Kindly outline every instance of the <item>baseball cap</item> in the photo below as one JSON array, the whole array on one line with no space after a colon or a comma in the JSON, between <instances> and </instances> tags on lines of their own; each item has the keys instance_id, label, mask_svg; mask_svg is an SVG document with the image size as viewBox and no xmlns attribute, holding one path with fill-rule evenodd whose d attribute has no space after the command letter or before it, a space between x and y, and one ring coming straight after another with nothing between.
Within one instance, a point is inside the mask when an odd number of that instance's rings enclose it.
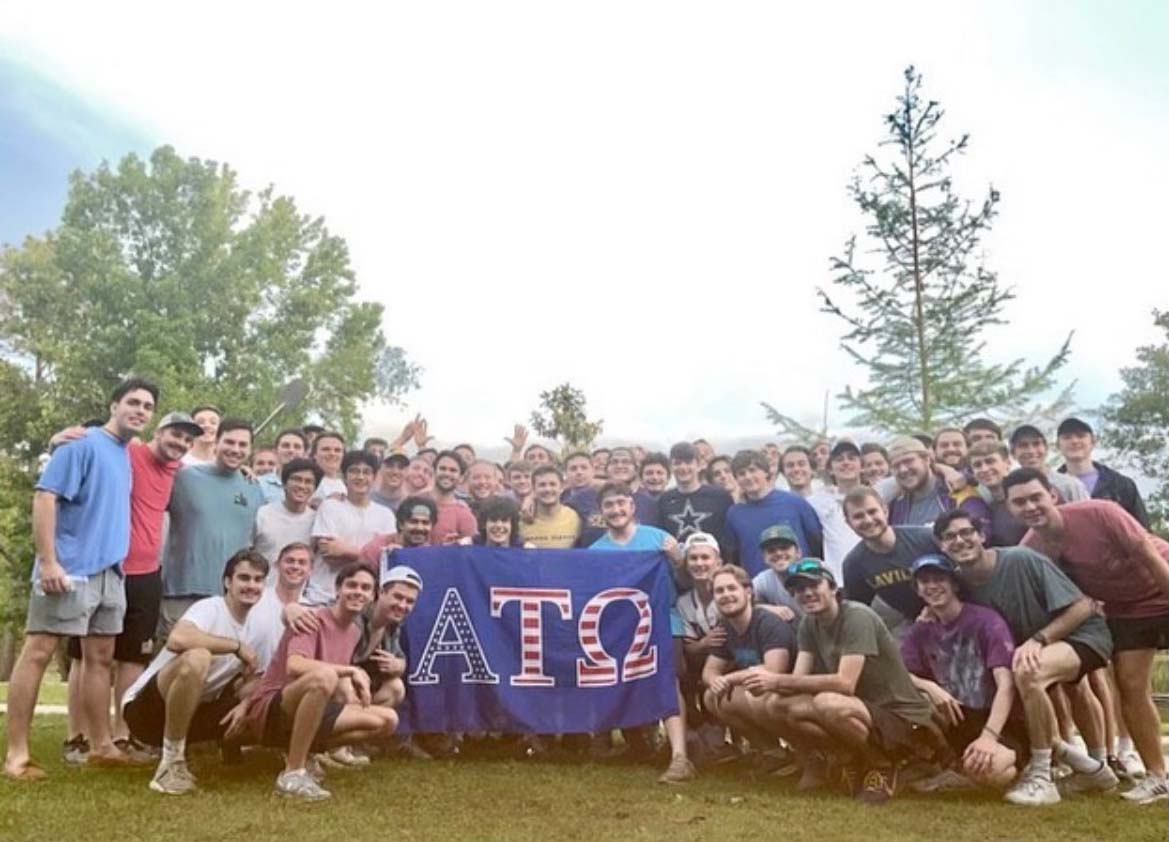
<instances>
[{"instance_id":1,"label":"baseball cap","mask_svg":"<svg viewBox=\"0 0 1169 842\"><path fill-rule=\"evenodd\" d=\"M891 462L909 454L919 454L928 455L929 451L925 444L917 438L909 436L896 438L889 447L889 457Z\"/></svg>"},{"instance_id":2,"label":"baseball cap","mask_svg":"<svg viewBox=\"0 0 1169 842\"><path fill-rule=\"evenodd\" d=\"M764 529L759 536L759 547L763 547L768 544L781 542L792 544L799 544L798 538L792 528L786 524L777 524Z\"/></svg>"},{"instance_id":3,"label":"baseball cap","mask_svg":"<svg viewBox=\"0 0 1169 842\"><path fill-rule=\"evenodd\" d=\"M404 468L409 466L411 460L405 454L398 452L394 452L385 456L382 461L382 464L398 465L400 467Z\"/></svg>"},{"instance_id":4,"label":"baseball cap","mask_svg":"<svg viewBox=\"0 0 1169 842\"><path fill-rule=\"evenodd\" d=\"M1009 445L1014 448L1020 441L1038 439L1046 443L1046 438L1042 432L1036 426L1028 424L1024 424L1015 428L1012 432L1009 439Z\"/></svg>"},{"instance_id":5,"label":"baseball cap","mask_svg":"<svg viewBox=\"0 0 1169 842\"><path fill-rule=\"evenodd\" d=\"M199 436L203 435L203 430L188 413L175 411L167 414L161 420L158 425L158 429L170 427L176 427L190 433L195 436Z\"/></svg>"},{"instance_id":6,"label":"baseball cap","mask_svg":"<svg viewBox=\"0 0 1169 842\"><path fill-rule=\"evenodd\" d=\"M391 584L398 583L405 583L414 586L421 592L423 586L422 579L415 569L406 565L396 565L385 572L381 579L381 586L384 587Z\"/></svg>"},{"instance_id":7,"label":"baseball cap","mask_svg":"<svg viewBox=\"0 0 1169 842\"><path fill-rule=\"evenodd\" d=\"M693 444L686 442L679 442L671 447L669 453L669 459L677 461L698 461L699 457L697 449Z\"/></svg>"},{"instance_id":8,"label":"baseball cap","mask_svg":"<svg viewBox=\"0 0 1169 842\"><path fill-rule=\"evenodd\" d=\"M701 546L711 548L717 553L721 553L719 545L715 537L709 533L701 532L692 532L686 539L683 545L683 556L687 555L692 548Z\"/></svg>"},{"instance_id":9,"label":"baseball cap","mask_svg":"<svg viewBox=\"0 0 1169 842\"><path fill-rule=\"evenodd\" d=\"M1089 435L1094 435L1092 427L1080 418L1074 417L1069 417L1061 422L1057 429L1057 437L1067 434L1080 434L1085 433Z\"/></svg>"},{"instance_id":10,"label":"baseball cap","mask_svg":"<svg viewBox=\"0 0 1169 842\"><path fill-rule=\"evenodd\" d=\"M922 556L914 561L911 567L911 571L915 577L921 570L928 569L935 569L953 575L957 575L957 569L954 563L948 557L938 554L933 553Z\"/></svg>"},{"instance_id":11,"label":"baseball cap","mask_svg":"<svg viewBox=\"0 0 1169 842\"><path fill-rule=\"evenodd\" d=\"M788 565L783 574L783 583L786 589L791 590L796 583L801 580L814 582L829 581L834 587L836 583L834 575L820 560L811 558L804 558Z\"/></svg>"},{"instance_id":12,"label":"baseball cap","mask_svg":"<svg viewBox=\"0 0 1169 842\"><path fill-rule=\"evenodd\" d=\"M848 439L841 439L832 447L829 457L829 462L841 455L847 453L851 453L859 458L861 454L859 447L852 441Z\"/></svg>"}]
</instances>

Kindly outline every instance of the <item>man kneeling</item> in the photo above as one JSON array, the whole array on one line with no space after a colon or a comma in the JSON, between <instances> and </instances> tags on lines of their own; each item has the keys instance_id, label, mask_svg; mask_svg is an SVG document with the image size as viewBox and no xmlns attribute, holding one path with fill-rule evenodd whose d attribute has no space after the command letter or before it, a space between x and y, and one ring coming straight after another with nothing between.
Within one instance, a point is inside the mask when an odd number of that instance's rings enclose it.
<instances>
[{"instance_id":1,"label":"man kneeling","mask_svg":"<svg viewBox=\"0 0 1169 842\"><path fill-rule=\"evenodd\" d=\"M931 704L915 689L892 636L878 615L866 605L841 599L832 573L818 560L804 559L789 566L783 581L805 614L798 631L798 653L793 674L768 677L769 686L779 692L767 695L767 706L782 737L808 754L800 787L806 789L827 781L827 755L842 763L846 787L860 802L883 803L895 793L898 764L912 760L947 760L950 752L933 721Z\"/></svg>"},{"instance_id":2,"label":"man kneeling","mask_svg":"<svg viewBox=\"0 0 1169 842\"><path fill-rule=\"evenodd\" d=\"M155 792L177 795L195 791L196 783L185 762L186 742L214 741L234 737L241 728L245 705L238 698L245 695L236 685L257 667L257 655L244 641L246 616L261 597L269 564L257 551L241 550L228 559L223 574L224 595L199 600L186 611L169 634L166 646L124 695L123 715L132 736L144 744L162 747L161 761L149 786Z\"/></svg>"},{"instance_id":3,"label":"man kneeling","mask_svg":"<svg viewBox=\"0 0 1169 842\"><path fill-rule=\"evenodd\" d=\"M399 722L393 709L372 704L369 677L362 668L350 665L361 634L356 620L373 598L377 580L373 570L356 562L342 567L335 578L336 602L315 610L320 621L314 629L302 632L287 628L248 708L247 718L253 736L266 745L287 749L285 768L277 777L275 791L279 795L314 801L331 797L331 793L321 787L318 779L324 775L319 769L307 770L309 754L315 745L319 750L368 741L387 741Z\"/></svg>"}]
</instances>

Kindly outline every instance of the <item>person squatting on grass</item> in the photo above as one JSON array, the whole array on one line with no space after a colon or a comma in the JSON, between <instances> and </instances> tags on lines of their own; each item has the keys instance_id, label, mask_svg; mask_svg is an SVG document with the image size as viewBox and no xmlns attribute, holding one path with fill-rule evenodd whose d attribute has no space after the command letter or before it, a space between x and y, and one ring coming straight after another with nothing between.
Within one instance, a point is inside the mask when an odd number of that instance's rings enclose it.
<instances>
[{"instance_id":1,"label":"person squatting on grass","mask_svg":"<svg viewBox=\"0 0 1169 842\"><path fill-rule=\"evenodd\" d=\"M285 752L276 792L307 801L330 797L321 784L325 766L366 766L390 741L399 757L430 759L425 746L393 737L410 670L400 633L423 588L418 573L394 560L396 548L463 543L471 553L533 545L542 549L659 550L667 554L676 598L670 618L682 714L664 721L671 757L662 782L690 782L698 765L746 759L754 770L799 769L801 789L836 784L863 803L883 803L909 785L919 792L996 787L1015 805L1055 804L1063 793L1110 791L1123 779L1134 805L1169 801L1149 680L1154 657L1169 646L1169 545L1148 531L1146 510L1133 481L1091 458L1096 436L1083 420L1066 418L1056 432L1064 467L1050 466L1044 432L1025 424L1009 435L986 417L881 444L817 440L720 455L706 439L675 443L666 453L634 445L558 454L516 426L507 464L495 464L466 443L438 451L421 415L393 438L370 437L355 451L339 433L312 424L254 443L251 426L206 405L167 415L141 446L160 394L150 382L131 378L112 391L108 419L60 432L32 503L36 560L24 644L10 684L5 776L22 782L47 777L29 754L28 734L41 678L61 636L76 639L66 757L98 766L158 762L149 788L177 796L198 788L186 760L186 744L218 740L227 759L248 742ZM625 730L626 754L655 759L656 724ZM556 737L527 735L521 757L555 753ZM111 658L115 660L123 721L108 722ZM604 733L588 744L590 760L621 752ZM459 740L435 734L438 753L458 757ZM153 618L161 647L147 666Z\"/></svg>"}]
</instances>

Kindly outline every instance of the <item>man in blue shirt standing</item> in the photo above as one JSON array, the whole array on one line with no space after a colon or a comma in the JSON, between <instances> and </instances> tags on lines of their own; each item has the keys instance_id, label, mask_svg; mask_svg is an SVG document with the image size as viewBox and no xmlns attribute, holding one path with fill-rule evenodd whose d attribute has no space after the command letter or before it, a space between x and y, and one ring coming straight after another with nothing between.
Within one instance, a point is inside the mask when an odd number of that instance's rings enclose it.
<instances>
[{"instance_id":1,"label":"man in blue shirt standing","mask_svg":"<svg viewBox=\"0 0 1169 842\"><path fill-rule=\"evenodd\" d=\"M767 569L759 543L759 535L769 527L780 524L789 526L796 536L802 556L817 558L823 557L823 536L821 523L813 507L803 497L773 488L767 457L761 452L746 450L737 453L731 463L732 472L743 494L743 502L733 505L726 514L727 530L733 534L741 553L740 562L752 577Z\"/></svg>"},{"instance_id":2,"label":"man in blue shirt standing","mask_svg":"<svg viewBox=\"0 0 1169 842\"><path fill-rule=\"evenodd\" d=\"M30 757L28 737L40 684L61 636L82 638L82 714L92 745L88 761L92 765L129 765L133 761L113 745L109 719L110 675L115 638L121 632L126 603L120 565L129 549L131 470L127 442L142 432L151 419L159 394L155 384L133 377L120 383L111 394L109 421L55 451L35 487L32 520L36 557L23 649L11 676L8 700L8 743L4 769L6 777L19 780L39 780L46 774Z\"/></svg>"}]
</instances>

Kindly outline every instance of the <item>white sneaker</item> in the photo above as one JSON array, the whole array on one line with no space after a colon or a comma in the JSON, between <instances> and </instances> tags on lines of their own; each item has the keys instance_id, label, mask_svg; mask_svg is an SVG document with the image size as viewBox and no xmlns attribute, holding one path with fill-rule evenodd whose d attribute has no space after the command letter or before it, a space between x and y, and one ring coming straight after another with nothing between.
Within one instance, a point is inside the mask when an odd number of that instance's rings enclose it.
<instances>
[{"instance_id":1,"label":"white sneaker","mask_svg":"<svg viewBox=\"0 0 1169 842\"><path fill-rule=\"evenodd\" d=\"M371 761L369 757L358 753L350 746L343 746L329 752L329 757L335 761L347 767L358 767L370 765Z\"/></svg>"},{"instance_id":2,"label":"white sneaker","mask_svg":"<svg viewBox=\"0 0 1169 842\"><path fill-rule=\"evenodd\" d=\"M1051 780L1033 775L1029 771L1004 795L1004 800L1014 804L1030 806L1041 806L1059 803L1061 799L1059 792L1056 786Z\"/></svg>"},{"instance_id":3,"label":"white sneaker","mask_svg":"<svg viewBox=\"0 0 1169 842\"><path fill-rule=\"evenodd\" d=\"M323 788L305 771L282 771L276 780L275 791L278 795L312 802L325 800L331 797L331 793Z\"/></svg>"},{"instance_id":4,"label":"white sneaker","mask_svg":"<svg viewBox=\"0 0 1169 842\"><path fill-rule=\"evenodd\" d=\"M1118 754L1117 759L1124 775L1130 779L1135 780L1142 778L1147 774L1146 769L1138 753L1133 749L1129 749Z\"/></svg>"},{"instance_id":5,"label":"white sneaker","mask_svg":"<svg viewBox=\"0 0 1169 842\"><path fill-rule=\"evenodd\" d=\"M1116 775L1108 765L1102 762L1096 771L1089 773L1081 773L1077 772L1060 782L1060 788L1069 793L1081 793L1110 791L1118 785L1119 781Z\"/></svg>"},{"instance_id":6,"label":"white sneaker","mask_svg":"<svg viewBox=\"0 0 1169 842\"><path fill-rule=\"evenodd\" d=\"M1130 802L1140 805L1146 805L1169 800L1169 786L1164 778L1160 778L1154 775L1147 775L1128 791L1120 795Z\"/></svg>"},{"instance_id":7,"label":"white sneaker","mask_svg":"<svg viewBox=\"0 0 1169 842\"><path fill-rule=\"evenodd\" d=\"M184 795L197 791L197 784L195 778L190 772L185 760L179 759L166 764L160 764L149 784L151 790L159 793L171 795Z\"/></svg>"}]
</instances>

